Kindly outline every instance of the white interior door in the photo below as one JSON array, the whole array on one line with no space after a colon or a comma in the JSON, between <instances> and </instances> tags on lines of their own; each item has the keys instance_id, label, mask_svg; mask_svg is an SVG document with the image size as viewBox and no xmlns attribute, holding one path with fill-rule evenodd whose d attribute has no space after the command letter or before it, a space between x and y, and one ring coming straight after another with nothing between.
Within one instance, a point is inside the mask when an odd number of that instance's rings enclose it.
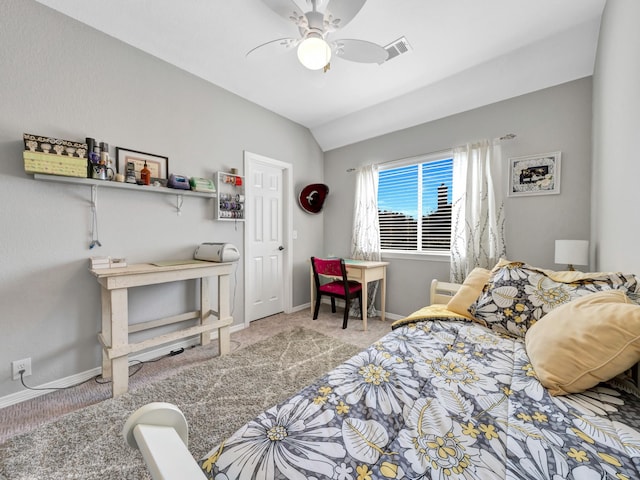
<instances>
[{"instance_id":1,"label":"white interior door","mask_svg":"<svg viewBox=\"0 0 640 480\"><path fill-rule=\"evenodd\" d=\"M245 224L247 228L246 235L246 275L247 319L251 321L284 311L285 276L283 266L285 246L283 192L284 194L284 168L257 155L247 153L245 182L246 206Z\"/></svg>"}]
</instances>

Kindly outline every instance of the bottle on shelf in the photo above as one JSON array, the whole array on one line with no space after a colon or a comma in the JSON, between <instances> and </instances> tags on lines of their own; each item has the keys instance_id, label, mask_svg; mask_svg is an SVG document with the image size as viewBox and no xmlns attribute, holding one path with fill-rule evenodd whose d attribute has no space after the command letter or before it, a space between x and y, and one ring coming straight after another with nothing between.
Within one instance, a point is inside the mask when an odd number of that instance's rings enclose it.
<instances>
[{"instance_id":1,"label":"bottle on shelf","mask_svg":"<svg viewBox=\"0 0 640 480\"><path fill-rule=\"evenodd\" d=\"M96 142L94 138L86 137L85 141L87 145L87 156L88 160L87 165L87 178L93 178L93 163L92 159L94 150L94 147Z\"/></svg>"},{"instance_id":2,"label":"bottle on shelf","mask_svg":"<svg viewBox=\"0 0 640 480\"><path fill-rule=\"evenodd\" d=\"M151 173L149 169L147 167L147 163L145 159L144 165L140 172L140 177L143 185L150 185L151 179Z\"/></svg>"}]
</instances>

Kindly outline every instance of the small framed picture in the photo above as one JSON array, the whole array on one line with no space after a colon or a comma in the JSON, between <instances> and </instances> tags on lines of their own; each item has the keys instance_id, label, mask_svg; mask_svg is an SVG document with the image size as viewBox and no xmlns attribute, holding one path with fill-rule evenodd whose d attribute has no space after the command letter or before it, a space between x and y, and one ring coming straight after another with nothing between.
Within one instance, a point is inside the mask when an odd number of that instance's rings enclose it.
<instances>
[{"instance_id":1,"label":"small framed picture","mask_svg":"<svg viewBox=\"0 0 640 480\"><path fill-rule=\"evenodd\" d=\"M168 179L168 157L152 154L120 147L116 147L116 170L120 173L127 173L127 163L133 163L137 181L140 179L140 172L146 161L148 169L151 171L151 177L155 179Z\"/></svg>"},{"instance_id":2,"label":"small framed picture","mask_svg":"<svg viewBox=\"0 0 640 480\"><path fill-rule=\"evenodd\" d=\"M560 194L560 172L561 152L551 152L542 154L510 158L508 196L512 197L519 196L541 195L548 194Z\"/></svg>"}]
</instances>

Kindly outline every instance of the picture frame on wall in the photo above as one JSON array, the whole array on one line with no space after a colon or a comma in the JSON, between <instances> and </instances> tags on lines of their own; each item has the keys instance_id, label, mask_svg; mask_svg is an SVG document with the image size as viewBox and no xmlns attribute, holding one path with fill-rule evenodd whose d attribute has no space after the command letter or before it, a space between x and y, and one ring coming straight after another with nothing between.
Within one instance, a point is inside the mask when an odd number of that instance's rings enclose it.
<instances>
[{"instance_id":1,"label":"picture frame on wall","mask_svg":"<svg viewBox=\"0 0 640 480\"><path fill-rule=\"evenodd\" d=\"M561 151L547 153L509 158L509 174L508 197L556 194L560 194L561 168Z\"/></svg>"},{"instance_id":2,"label":"picture frame on wall","mask_svg":"<svg viewBox=\"0 0 640 480\"><path fill-rule=\"evenodd\" d=\"M156 179L168 179L168 157L139 151L120 147L116 147L116 171L119 173L126 173L127 165L128 162L134 163L136 179L140 180L140 173L146 161L147 167L151 172L151 178Z\"/></svg>"}]
</instances>

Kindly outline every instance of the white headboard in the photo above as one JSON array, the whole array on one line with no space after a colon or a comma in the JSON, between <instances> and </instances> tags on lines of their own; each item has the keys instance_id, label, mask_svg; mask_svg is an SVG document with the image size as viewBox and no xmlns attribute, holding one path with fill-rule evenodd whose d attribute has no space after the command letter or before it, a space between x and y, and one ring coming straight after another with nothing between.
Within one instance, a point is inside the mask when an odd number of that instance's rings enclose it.
<instances>
[{"instance_id":1,"label":"white headboard","mask_svg":"<svg viewBox=\"0 0 640 480\"><path fill-rule=\"evenodd\" d=\"M430 294L430 304L442 304L446 305L449 301L455 294L459 290L461 286L460 284L451 283L447 282L443 282L436 279L433 279L431 283Z\"/></svg>"}]
</instances>

